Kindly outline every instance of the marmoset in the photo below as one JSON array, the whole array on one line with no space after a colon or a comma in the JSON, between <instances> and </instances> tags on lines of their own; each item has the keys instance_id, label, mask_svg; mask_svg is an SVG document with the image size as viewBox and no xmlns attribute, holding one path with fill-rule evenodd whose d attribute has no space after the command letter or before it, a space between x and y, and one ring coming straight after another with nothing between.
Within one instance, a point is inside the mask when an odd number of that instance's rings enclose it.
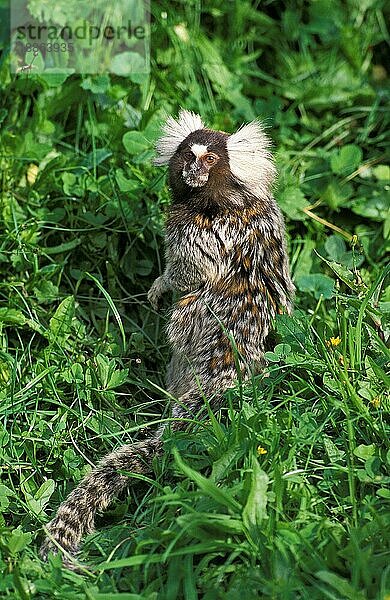
<instances>
[{"instance_id":1,"label":"marmoset","mask_svg":"<svg viewBox=\"0 0 390 600\"><path fill-rule=\"evenodd\" d=\"M272 184L276 173L270 150L270 142L259 122L255 121L245 125L232 134L207 129L199 115L182 109L177 120L169 116L157 145L156 165L169 165L169 182L172 198L166 225L166 268L152 285L147 298L157 310L162 295L172 290L182 295L173 307L167 330L172 356L167 373L167 392L178 400L173 404L171 430L183 430L205 407L205 397L214 412L222 405L224 392L235 385L236 379L246 380L262 366L265 342L277 312L291 312L294 292L286 249L284 221L272 194ZM125 473L149 474L152 470L152 459L163 452L162 429L143 441L123 446L104 457L60 506L56 515L47 526L48 534L40 550L45 559L50 550L56 552L60 549L75 554L84 535L93 531L95 513L105 510L114 497L129 484L129 478Z\"/></svg>"}]
</instances>

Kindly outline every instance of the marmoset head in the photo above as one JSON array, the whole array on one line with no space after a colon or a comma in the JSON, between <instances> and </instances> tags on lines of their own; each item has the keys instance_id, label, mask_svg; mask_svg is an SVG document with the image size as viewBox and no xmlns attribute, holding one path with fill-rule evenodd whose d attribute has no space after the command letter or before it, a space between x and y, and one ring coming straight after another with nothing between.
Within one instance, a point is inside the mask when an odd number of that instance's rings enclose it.
<instances>
[{"instance_id":1,"label":"marmoset head","mask_svg":"<svg viewBox=\"0 0 390 600\"><path fill-rule=\"evenodd\" d=\"M201 189L205 191L218 189L222 194L224 187L234 184L236 188L241 187L257 197L266 197L275 175L275 169L269 149L270 142L259 122L255 121L241 127L237 132L230 135L226 133L206 128L200 116L182 109L177 120L169 117L163 128L163 134L156 144L157 156L154 164L161 165L170 164L170 183L172 188L182 192ZM236 199L239 205L239 194Z\"/></svg>"}]
</instances>

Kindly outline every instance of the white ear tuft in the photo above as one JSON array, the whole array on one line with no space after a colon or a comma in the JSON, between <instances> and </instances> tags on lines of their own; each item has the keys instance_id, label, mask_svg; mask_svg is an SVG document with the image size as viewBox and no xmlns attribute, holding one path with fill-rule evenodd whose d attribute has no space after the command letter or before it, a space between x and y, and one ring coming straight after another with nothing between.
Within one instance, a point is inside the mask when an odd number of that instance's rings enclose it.
<instances>
[{"instance_id":1,"label":"white ear tuft","mask_svg":"<svg viewBox=\"0 0 390 600\"><path fill-rule=\"evenodd\" d=\"M270 138L264 133L264 129L259 121L256 120L243 126L235 133L230 136L227 141L227 148L229 159L231 173L250 190L262 196L267 196L271 185L276 175L276 171L269 148L271 144Z\"/></svg>"},{"instance_id":2,"label":"white ear tuft","mask_svg":"<svg viewBox=\"0 0 390 600\"><path fill-rule=\"evenodd\" d=\"M163 135L158 141L156 145L156 150L158 155L154 162L155 165L163 165L168 164L181 142L192 132L206 128L200 116L190 111L181 109L177 120L170 116L163 127Z\"/></svg>"}]
</instances>

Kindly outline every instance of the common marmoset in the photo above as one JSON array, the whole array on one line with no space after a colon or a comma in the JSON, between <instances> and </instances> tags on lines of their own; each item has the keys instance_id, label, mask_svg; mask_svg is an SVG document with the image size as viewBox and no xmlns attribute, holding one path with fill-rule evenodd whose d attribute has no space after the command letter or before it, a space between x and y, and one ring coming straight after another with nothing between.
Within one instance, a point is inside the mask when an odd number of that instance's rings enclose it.
<instances>
[{"instance_id":1,"label":"common marmoset","mask_svg":"<svg viewBox=\"0 0 390 600\"><path fill-rule=\"evenodd\" d=\"M148 299L156 309L162 294L172 290L182 294L172 311L168 328L168 337L173 352L167 375L167 391L178 400L173 406L171 428L175 430L186 428L189 420L198 414L207 398L213 411L221 405L224 391L233 386L239 374L242 379L247 378L262 365L265 342L275 315L280 310L291 311L294 290L289 271L283 219L273 197L271 187L276 172L269 149L270 143L258 121L247 124L231 135L206 128L199 116L189 111L181 111L177 120L169 117L157 146L157 165L169 165L169 181L172 197L166 228L166 269L150 288ZM109 454L88 474L61 505L55 517L47 526L48 534L40 552L45 558L49 550L58 551L58 546L72 554L77 552L82 537L93 530L95 512L104 510L115 496L129 484L129 478L123 472L150 473L152 469L152 458L164 451L161 430L144 441L123 446Z\"/></svg>"}]
</instances>

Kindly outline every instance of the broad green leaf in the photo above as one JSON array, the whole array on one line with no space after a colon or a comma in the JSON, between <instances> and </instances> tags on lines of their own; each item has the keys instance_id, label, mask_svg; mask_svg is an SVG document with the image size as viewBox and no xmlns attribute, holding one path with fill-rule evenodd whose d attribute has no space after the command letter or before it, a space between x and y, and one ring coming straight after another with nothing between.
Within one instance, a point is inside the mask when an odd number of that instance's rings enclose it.
<instances>
[{"instance_id":1,"label":"broad green leaf","mask_svg":"<svg viewBox=\"0 0 390 600\"><path fill-rule=\"evenodd\" d=\"M338 263L342 266L349 268L355 268L361 265L364 260L364 255L354 251L348 251L344 239L337 235L331 235L325 243L325 249L330 259L336 263Z\"/></svg>"},{"instance_id":2,"label":"broad green leaf","mask_svg":"<svg viewBox=\"0 0 390 600\"><path fill-rule=\"evenodd\" d=\"M352 203L351 208L354 213L377 221L385 220L389 215L389 198L384 195L375 194L372 198L368 199L360 196Z\"/></svg>"},{"instance_id":3,"label":"broad green leaf","mask_svg":"<svg viewBox=\"0 0 390 600\"><path fill-rule=\"evenodd\" d=\"M300 253L296 264L294 270L294 278L310 273L313 263L313 251L316 246L315 240L305 239L303 243L303 247Z\"/></svg>"},{"instance_id":4,"label":"broad green leaf","mask_svg":"<svg viewBox=\"0 0 390 600\"><path fill-rule=\"evenodd\" d=\"M114 389L119 386L126 382L128 378L128 369L125 369L120 371L118 370L114 371L108 381L106 387L106 389L111 390L109 389Z\"/></svg>"},{"instance_id":5,"label":"broad green leaf","mask_svg":"<svg viewBox=\"0 0 390 600\"><path fill-rule=\"evenodd\" d=\"M342 460L345 455L345 452L339 449L334 443L329 436L325 435L324 434L323 439L325 449L330 461L333 463Z\"/></svg>"},{"instance_id":6,"label":"broad green leaf","mask_svg":"<svg viewBox=\"0 0 390 600\"><path fill-rule=\"evenodd\" d=\"M25 533L18 528L13 530L11 536L7 539L7 544L9 551L12 555L16 554L27 547L31 543L32 537L32 533Z\"/></svg>"},{"instance_id":7,"label":"broad green leaf","mask_svg":"<svg viewBox=\"0 0 390 600\"><path fill-rule=\"evenodd\" d=\"M377 165L377 166L373 168L373 172L376 178L381 181L390 181L390 166L388 165Z\"/></svg>"},{"instance_id":8,"label":"broad green leaf","mask_svg":"<svg viewBox=\"0 0 390 600\"><path fill-rule=\"evenodd\" d=\"M35 159L39 161L43 160L48 153L52 150L52 146L49 144L43 144L38 142L36 135L34 135L32 131L28 131L24 137L24 151L30 159Z\"/></svg>"},{"instance_id":9,"label":"broad green leaf","mask_svg":"<svg viewBox=\"0 0 390 600\"><path fill-rule=\"evenodd\" d=\"M64 172L61 176L63 183L63 189L65 194L69 196L82 196L84 192L83 188L80 184L78 179L74 173L70 172Z\"/></svg>"},{"instance_id":10,"label":"broad green leaf","mask_svg":"<svg viewBox=\"0 0 390 600\"><path fill-rule=\"evenodd\" d=\"M4 323L6 325L15 325L22 326L26 324L27 320L23 313L19 310L18 310L5 307L0 309L0 323Z\"/></svg>"},{"instance_id":11,"label":"broad green leaf","mask_svg":"<svg viewBox=\"0 0 390 600\"><path fill-rule=\"evenodd\" d=\"M51 496L54 491L55 485L53 480L49 480L43 484L44 488L42 490L42 498L36 497L40 490L34 496L27 491L23 489L25 498L26 504L30 511L37 517L42 517L44 514L44 506L48 503Z\"/></svg>"},{"instance_id":12,"label":"broad green leaf","mask_svg":"<svg viewBox=\"0 0 390 600\"><path fill-rule=\"evenodd\" d=\"M325 249L330 259L337 262L341 262L343 256L347 250L345 242L340 236L336 235L332 235L327 238L325 245Z\"/></svg>"},{"instance_id":13,"label":"broad green leaf","mask_svg":"<svg viewBox=\"0 0 390 600\"><path fill-rule=\"evenodd\" d=\"M79 363L74 363L71 368L71 372L73 380L80 383L84 381L84 375L83 366Z\"/></svg>"},{"instance_id":14,"label":"broad green leaf","mask_svg":"<svg viewBox=\"0 0 390 600\"><path fill-rule=\"evenodd\" d=\"M89 153L82 162L80 166L84 166L89 170L102 163L108 158L112 156L112 152L105 148L98 148L94 151Z\"/></svg>"},{"instance_id":15,"label":"broad green leaf","mask_svg":"<svg viewBox=\"0 0 390 600\"><path fill-rule=\"evenodd\" d=\"M50 479L48 479L42 484L38 490L35 495L35 498L46 504L47 502L50 498L54 491L55 487L55 485L54 480Z\"/></svg>"},{"instance_id":16,"label":"broad green leaf","mask_svg":"<svg viewBox=\"0 0 390 600\"><path fill-rule=\"evenodd\" d=\"M374 390L371 389L368 382L364 382L364 385L358 389L358 394L363 398L364 398L369 401L372 401L376 394Z\"/></svg>"},{"instance_id":17,"label":"broad green leaf","mask_svg":"<svg viewBox=\"0 0 390 600\"><path fill-rule=\"evenodd\" d=\"M11 497L15 496L14 492L4 484L0 484L0 511L6 510L8 508L9 504L9 497Z\"/></svg>"},{"instance_id":18,"label":"broad green leaf","mask_svg":"<svg viewBox=\"0 0 390 600\"><path fill-rule=\"evenodd\" d=\"M281 359L281 357L273 352L272 351L268 351L264 353L264 357L267 361L276 363L280 361Z\"/></svg>"},{"instance_id":19,"label":"broad green leaf","mask_svg":"<svg viewBox=\"0 0 390 600\"><path fill-rule=\"evenodd\" d=\"M376 448L374 444L366 445L362 444L360 445L354 449L354 455L358 457L359 458L366 460L374 455L375 451L375 447Z\"/></svg>"},{"instance_id":20,"label":"broad green leaf","mask_svg":"<svg viewBox=\"0 0 390 600\"><path fill-rule=\"evenodd\" d=\"M278 194L277 197L278 202L282 210L290 219L303 221L309 217L303 211L309 204L301 190L296 187L287 187Z\"/></svg>"},{"instance_id":21,"label":"broad green leaf","mask_svg":"<svg viewBox=\"0 0 390 600\"><path fill-rule=\"evenodd\" d=\"M70 472L74 473L75 469L80 465L80 457L76 455L75 451L71 448L69 448L64 451L63 456L63 461L64 465L68 470Z\"/></svg>"},{"instance_id":22,"label":"broad green leaf","mask_svg":"<svg viewBox=\"0 0 390 600\"><path fill-rule=\"evenodd\" d=\"M47 68L42 72L39 73L38 78L45 82L49 87L58 87L62 85L66 80L69 77L75 72L73 68L65 68L65 67L60 70L55 68L51 69Z\"/></svg>"},{"instance_id":23,"label":"broad green leaf","mask_svg":"<svg viewBox=\"0 0 390 600\"><path fill-rule=\"evenodd\" d=\"M284 357L288 355L291 351L291 347L289 344L285 343L281 343L281 344L276 345L274 349L275 354L279 356L280 357Z\"/></svg>"},{"instance_id":24,"label":"broad green leaf","mask_svg":"<svg viewBox=\"0 0 390 600\"><path fill-rule=\"evenodd\" d=\"M39 282L38 286L34 287L34 292L37 299L39 303L50 303L58 298L59 291L57 286L53 284L50 280L43 280Z\"/></svg>"},{"instance_id":25,"label":"broad green leaf","mask_svg":"<svg viewBox=\"0 0 390 600\"><path fill-rule=\"evenodd\" d=\"M134 155L139 154L144 151L149 149L151 146L150 142L146 139L143 133L138 131L130 131L125 133L122 139L124 147L129 154Z\"/></svg>"},{"instance_id":26,"label":"broad green leaf","mask_svg":"<svg viewBox=\"0 0 390 600\"><path fill-rule=\"evenodd\" d=\"M134 74L140 74L144 75L148 70L148 66L146 58L135 52L128 51L117 54L112 58L110 66L110 71L115 74L121 76L130 76Z\"/></svg>"},{"instance_id":27,"label":"broad green leaf","mask_svg":"<svg viewBox=\"0 0 390 600\"><path fill-rule=\"evenodd\" d=\"M389 240L390 238L390 212L389 214L386 218L383 225L383 236L385 240Z\"/></svg>"},{"instance_id":28,"label":"broad green leaf","mask_svg":"<svg viewBox=\"0 0 390 600\"><path fill-rule=\"evenodd\" d=\"M366 595L360 592L354 587L345 579L331 572L327 571L319 571L315 573L315 576L323 582L326 583L336 590L338 595L349 600L366 600Z\"/></svg>"},{"instance_id":29,"label":"broad green leaf","mask_svg":"<svg viewBox=\"0 0 390 600\"><path fill-rule=\"evenodd\" d=\"M318 300L322 295L325 299L329 299L333 296L334 290L334 281L329 277L320 273L311 274L300 276L296 281L297 286L301 291L313 293L314 297Z\"/></svg>"},{"instance_id":30,"label":"broad green leaf","mask_svg":"<svg viewBox=\"0 0 390 600\"><path fill-rule=\"evenodd\" d=\"M108 74L103 74L101 75L92 76L84 78L81 84L80 84L82 88L86 90L90 90L92 93L99 94L105 93L109 88L110 84L110 79Z\"/></svg>"},{"instance_id":31,"label":"broad green leaf","mask_svg":"<svg viewBox=\"0 0 390 600\"><path fill-rule=\"evenodd\" d=\"M294 350L305 353L311 348L311 342L309 333L302 322L298 319L296 313L292 317L285 315L277 315L276 322L277 330L281 337L289 343Z\"/></svg>"},{"instance_id":32,"label":"broad green leaf","mask_svg":"<svg viewBox=\"0 0 390 600\"><path fill-rule=\"evenodd\" d=\"M287 357L291 352L291 347L288 343L283 343L275 346L274 351L268 351L264 353L264 357L271 362L278 362Z\"/></svg>"},{"instance_id":33,"label":"broad green leaf","mask_svg":"<svg viewBox=\"0 0 390 600\"><path fill-rule=\"evenodd\" d=\"M118 184L120 191L125 192L132 192L138 190L140 186L139 181L132 179L128 179L124 173L123 169L117 169L115 173L116 180Z\"/></svg>"},{"instance_id":34,"label":"broad green leaf","mask_svg":"<svg viewBox=\"0 0 390 600\"><path fill-rule=\"evenodd\" d=\"M351 173L361 164L362 158L362 150L357 145L349 144L344 146L339 150L334 151L331 160L331 167L333 172L337 174L341 174L345 175Z\"/></svg>"},{"instance_id":35,"label":"broad green leaf","mask_svg":"<svg viewBox=\"0 0 390 600\"><path fill-rule=\"evenodd\" d=\"M210 479L216 482L220 481L226 474L230 466L242 456L245 451L245 449L242 444L236 443L228 447L228 448L219 459L213 462L212 473Z\"/></svg>"},{"instance_id":36,"label":"broad green leaf","mask_svg":"<svg viewBox=\"0 0 390 600\"><path fill-rule=\"evenodd\" d=\"M103 388L106 388L109 378L111 373L115 367L115 361L109 359L105 356L101 354L96 355L97 371L99 380Z\"/></svg>"},{"instance_id":37,"label":"broad green leaf","mask_svg":"<svg viewBox=\"0 0 390 600\"><path fill-rule=\"evenodd\" d=\"M259 532L263 520L267 518L266 505L267 507L267 490L269 482L268 476L260 467L258 460L254 458L252 464L252 469L250 489L247 501L242 514L244 524L253 539L257 537L256 532Z\"/></svg>"},{"instance_id":38,"label":"broad green leaf","mask_svg":"<svg viewBox=\"0 0 390 600\"><path fill-rule=\"evenodd\" d=\"M52 338L56 340L59 343L64 342L69 335L70 334L72 321L75 313L75 301L73 296L69 296L61 302L50 321L50 331Z\"/></svg>"},{"instance_id":39,"label":"broad green leaf","mask_svg":"<svg viewBox=\"0 0 390 600\"><path fill-rule=\"evenodd\" d=\"M153 263L151 260L147 259L141 259L137 261L136 266L136 271L139 275L144 276L149 276L153 269Z\"/></svg>"},{"instance_id":40,"label":"broad green leaf","mask_svg":"<svg viewBox=\"0 0 390 600\"><path fill-rule=\"evenodd\" d=\"M161 135L162 129L162 125L165 121L167 117L166 111L162 109L157 109L153 114L148 121L144 129L144 133L146 138L150 141L155 141Z\"/></svg>"},{"instance_id":41,"label":"broad green leaf","mask_svg":"<svg viewBox=\"0 0 390 600\"><path fill-rule=\"evenodd\" d=\"M69 383L73 383L80 384L84 382L84 372L83 367L80 363L76 363L71 364L73 365L69 368L64 370L61 375L64 380Z\"/></svg>"}]
</instances>

